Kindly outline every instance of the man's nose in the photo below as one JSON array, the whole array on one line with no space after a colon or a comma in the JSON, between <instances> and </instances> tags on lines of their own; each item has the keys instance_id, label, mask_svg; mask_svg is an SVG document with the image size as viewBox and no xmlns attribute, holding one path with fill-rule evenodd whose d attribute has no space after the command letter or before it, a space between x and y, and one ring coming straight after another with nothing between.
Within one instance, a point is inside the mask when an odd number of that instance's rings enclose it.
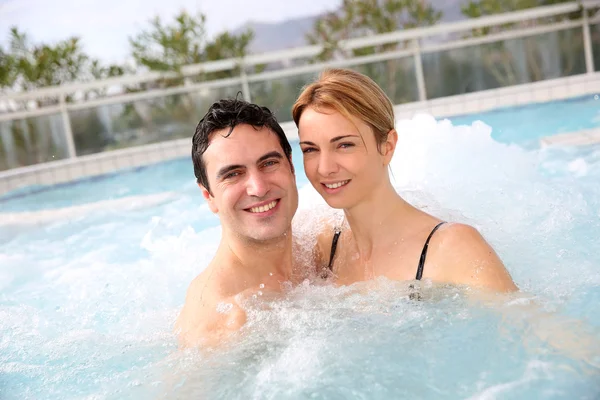
<instances>
[{"instance_id":1,"label":"man's nose","mask_svg":"<svg viewBox=\"0 0 600 400\"><path fill-rule=\"evenodd\" d=\"M268 193L269 189L269 183L261 173L251 173L248 178L247 183L247 194L250 196L260 197L264 197Z\"/></svg>"}]
</instances>

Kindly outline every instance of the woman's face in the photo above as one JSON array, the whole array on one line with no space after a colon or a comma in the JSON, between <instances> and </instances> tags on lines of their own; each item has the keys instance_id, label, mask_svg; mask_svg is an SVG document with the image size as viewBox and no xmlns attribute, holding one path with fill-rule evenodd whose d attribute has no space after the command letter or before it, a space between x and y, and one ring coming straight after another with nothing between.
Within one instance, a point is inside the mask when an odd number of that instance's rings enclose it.
<instances>
[{"instance_id":1,"label":"woman's face","mask_svg":"<svg viewBox=\"0 0 600 400\"><path fill-rule=\"evenodd\" d=\"M330 109L316 111L311 107L307 107L302 114L299 123L300 144L303 154L305 173L313 186L331 207L341 209L352 208L364 199L377 192L378 188L388 180L387 167L393 153L395 142L392 137L382 144L380 153L377 146L374 134L370 126L356 118L348 119L338 112Z\"/></svg>"}]
</instances>

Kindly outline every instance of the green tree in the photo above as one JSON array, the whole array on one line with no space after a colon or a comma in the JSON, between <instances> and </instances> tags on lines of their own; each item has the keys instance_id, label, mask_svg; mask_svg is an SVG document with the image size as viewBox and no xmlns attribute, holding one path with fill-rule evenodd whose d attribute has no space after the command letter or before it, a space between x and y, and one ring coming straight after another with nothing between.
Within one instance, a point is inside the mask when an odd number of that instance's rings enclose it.
<instances>
[{"instance_id":1,"label":"green tree","mask_svg":"<svg viewBox=\"0 0 600 400\"><path fill-rule=\"evenodd\" d=\"M339 45L341 40L385 33L400 30L432 25L438 22L442 16L442 12L436 10L425 1L421 0L343 0L342 4L338 10L328 13L315 21L313 31L307 35L308 42L312 44L319 44L324 46L323 52L318 56L318 60L328 60L339 56L344 57L378 53L383 51L387 51L407 46L409 43L396 43L356 49L349 53L343 52Z\"/></svg>"},{"instance_id":2,"label":"green tree","mask_svg":"<svg viewBox=\"0 0 600 400\"><path fill-rule=\"evenodd\" d=\"M19 32L15 26L10 31L10 44L12 53L16 59L17 69L22 80L21 85L23 90L31 90L42 87L56 86L77 80L84 75L89 58L83 51L78 37L73 37L59 42L52 46L46 44L32 45L25 33Z\"/></svg>"},{"instance_id":3,"label":"green tree","mask_svg":"<svg viewBox=\"0 0 600 400\"><path fill-rule=\"evenodd\" d=\"M0 83L3 88L19 91L28 91L50 86L58 86L71 82L105 78L120 75L125 72L124 68L116 65L105 66L85 53L78 37L72 37L53 44L41 43L33 43L27 34L12 26L9 32L9 51L0 50ZM19 165L26 165L63 157L65 152L54 139L61 136L57 131L59 124L55 124L57 116L34 117L10 122L11 141L15 146L14 152ZM88 126L95 124L94 118L87 118L81 131L74 131L76 142L81 143L77 134L83 135L83 142L96 140ZM36 99L38 107L57 104L59 100L56 95ZM92 95L101 96L105 94L105 90L92 90L77 94L86 98ZM65 97L68 102L74 98L74 93ZM28 102L22 100L20 107L25 108ZM97 109L89 109L88 114L95 114Z\"/></svg>"},{"instance_id":4,"label":"green tree","mask_svg":"<svg viewBox=\"0 0 600 400\"><path fill-rule=\"evenodd\" d=\"M10 54L6 52L0 46L0 91L5 88L11 88L15 83L16 78L17 74L16 73L15 62L14 57Z\"/></svg>"},{"instance_id":5,"label":"green tree","mask_svg":"<svg viewBox=\"0 0 600 400\"><path fill-rule=\"evenodd\" d=\"M138 65L150 70L181 73L183 68L188 65L227 58L243 58L247 53L248 47L254 36L251 30L235 35L227 32L219 34L213 40L207 37L205 28L206 18L202 13L192 14L182 11L171 21L164 21L158 16L152 19L147 28L130 39L133 57ZM140 126L135 128L143 135L149 136L155 134L172 137L187 135L197 122L198 116L208 108L207 103L218 89L192 93L183 93L131 104L125 107L122 118L128 121L134 121ZM169 78L150 83L146 83L130 87L129 91L180 86L189 83L239 76L240 72L238 67L230 70L206 73L202 72L194 76Z\"/></svg>"},{"instance_id":6,"label":"green tree","mask_svg":"<svg viewBox=\"0 0 600 400\"><path fill-rule=\"evenodd\" d=\"M248 47L254 38L254 32L250 29L249 29L239 35L233 35L228 32L221 33L211 42L207 43L205 50L205 59L208 61L233 58L242 58L247 55ZM238 68L228 71L221 71L213 73L208 78L215 79L225 78L233 76L239 76L240 70Z\"/></svg>"},{"instance_id":7,"label":"green tree","mask_svg":"<svg viewBox=\"0 0 600 400\"><path fill-rule=\"evenodd\" d=\"M323 46L323 50L314 61L324 61L334 59L368 55L387 52L405 48L413 44L407 41L374 46L369 46L348 51L339 45L342 40L379 34L401 30L434 25L442 18L442 12L436 10L424 0L344 0L338 10L328 13L316 21L312 32L307 35L308 42L312 44L319 44ZM416 99L417 94L412 59L399 59L364 65L356 68L361 72L371 77L383 88L394 103L398 104Z\"/></svg>"},{"instance_id":8,"label":"green tree","mask_svg":"<svg viewBox=\"0 0 600 400\"><path fill-rule=\"evenodd\" d=\"M248 30L238 35L225 32L220 34L210 42L207 37L205 28L206 18L202 13L191 15L183 10L171 23L165 23L157 16L151 20L149 28L129 39L132 49L132 56L139 65L153 71L180 72L183 66L228 58L241 58L247 54L248 47L254 37L253 30ZM216 74L208 74L197 78L202 80L229 77L239 74L239 71L223 71ZM181 80L166 81L163 85L172 86L182 84Z\"/></svg>"},{"instance_id":9,"label":"green tree","mask_svg":"<svg viewBox=\"0 0 600 400\"><path fill-rule=\"evenodd\" d=\"M205 16L200 13L194 17L183 10L175 19L173 24L163 24L159 15L150 21L150 28L129 39L132 49L132 54L137 63L151 70L162 71L181 71L181 66L203 62L202 51L205 44Z\"/></svg>"},{"instance_id":10,"label":"green tree","mask_svg":"<svg viewBox=\"0 0 600 400\"><path fill-rule=\"evenodd\" d=\"M11 27L9 35L9 52L0 69L0 78L4 86L13 85L16 81L19 90L32 90L44 87L62 85L66 83L78 81L87 81L93 79L101 79L124 74L126 68L116 65L104 66L97 60L90 57L84 52L79 38L73 37L60 41L52 45L48 44L32 44L26 33L19 31L17 27ZM46 101L56 101L56 99L47 99Z\"/></svg>"}]
</instances>

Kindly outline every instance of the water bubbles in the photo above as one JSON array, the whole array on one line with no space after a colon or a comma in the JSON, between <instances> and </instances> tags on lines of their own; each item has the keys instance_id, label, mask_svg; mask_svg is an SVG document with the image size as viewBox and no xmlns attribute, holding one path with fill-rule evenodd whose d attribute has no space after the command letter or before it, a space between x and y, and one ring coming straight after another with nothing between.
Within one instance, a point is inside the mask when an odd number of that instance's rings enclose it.
<instances>
[{"instance_id":1,"label":"water bubbles","mask_svg":"<svg viewBox=\"0 0 600 400\"><path fill-rule=\"evenodd\" d=\"M231 303L230 303L221 302L217 304L216 310L218 313L225 314L230 312L233 308L233 304Z\"/></svg>"},{"instance_id":2,"label":"water bubbles","mask_svg":"<svg viewBox=\"0 0 600 400\"><path fill-rule=\"evenodd\" d=\"M265 286L262 282L259 286L260 289L264 289L265 287ZM272 274L273 273L269 274L272 275Z\"/></svg>"},{"instance_id":3,"label":"water bubbles","mask_svg":"<svg viewBox=\"0 0 600 400\"><path fill-rule=\"evenodd\" d=\"M600 97L597 95L595 95L594 98L596 100L598 100Z\"/></svg>"},{"instance_id":4,"label":"water bubbles","mask_svg":"<svg viewBox=\"0 0 600 400\"><path fill-rule=\"evenodd\" d=\"M587 174L588 170L588 165L584 159L582 158L578 158L568 164L568 170L577 176L584 176Z\"/></svg>"}]
</instances>

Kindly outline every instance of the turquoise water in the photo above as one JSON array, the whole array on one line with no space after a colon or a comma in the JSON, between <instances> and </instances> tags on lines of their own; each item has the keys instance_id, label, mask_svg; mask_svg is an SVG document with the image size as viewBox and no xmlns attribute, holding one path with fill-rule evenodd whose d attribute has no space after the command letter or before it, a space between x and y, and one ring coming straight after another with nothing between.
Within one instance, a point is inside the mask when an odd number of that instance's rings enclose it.
<instances>
[{"instance_id":1,"label":"turquoise water","mask_svg":"<svg viewBox=\"0 0 600 400\"><path fill-rule=\"evenodd\" d=\"M600 127L600 97L596 95L588 95L567 100L542 103L535 103L524 106L502 108L483 113L449 118L456 125L471 124L475 121L482 120L493 128L492 138L503 143L516 143L523 146L536 147L540 138L557 134L568 133Z\"/></svg>"},{"instance_id":2,"label":"turquoise water","mask_svg":"<svg viewBox=\"0 0 600 400\"><path fill-rule=\"evenodd\" d=\"M190 281L206 266L217 247L220 230L217 218L208 211L194 182L191 161L179 160L52 189L8 194L0 204L0 399L254 398L259 399L302 398L545 399L597 399L600 395L600 330L600 254L597 250L600 224L600 147L537 150L497 138L493 130L481 123L458 126L421 115L398 123L400 141L391 167L397 190L412 203L446 219L471 223L494 245L521 290L538 304L527 309L520 298L490 306L473 302L456 288L424 288L422 302L408 300L406 284L381 280L371 284L340 288L307 284L289 290L278 299L256 299L245 305L250 320L230 347L205 354L178 351L171 329ZM301 202L294 224L296 234L308 248L314 235L314 218L330 212L304 178L298 144L293 143ZM510 124L498 122L505 134Z\"/></svg>"}]
</instances>

